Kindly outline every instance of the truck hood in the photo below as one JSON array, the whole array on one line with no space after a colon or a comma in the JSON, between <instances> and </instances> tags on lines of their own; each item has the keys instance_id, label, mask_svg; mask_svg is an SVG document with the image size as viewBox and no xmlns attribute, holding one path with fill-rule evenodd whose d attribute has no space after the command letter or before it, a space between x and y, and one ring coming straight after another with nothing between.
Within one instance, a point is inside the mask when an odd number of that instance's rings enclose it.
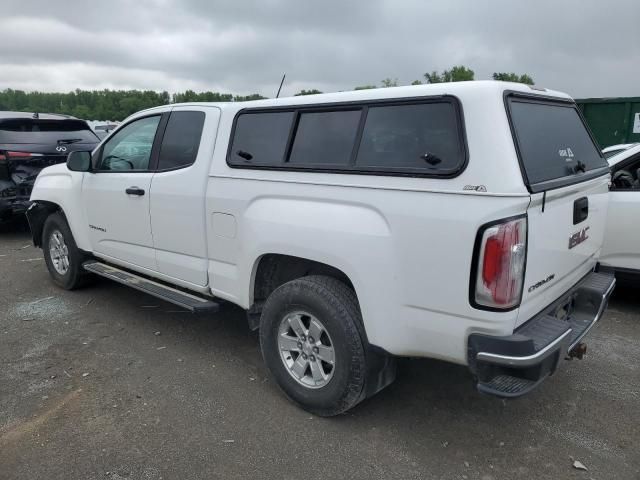
<instances>
[{"instance_id":1,"label":"truck hood","mask_svg":"<svg viewBox=\"0 0 640 480\"><path fill-rule=\"evenodd\" d=\"M38 184L44 179L54 177L65 177L69 178L72 176L72 172L66 167L66 163L62 163L60 164L56 164L42 169L33 183L32 187L32 191L30 193L30 199L31 201L35 200L34 195L38 187Z\"/></svg>"},{"instance_id":2,"label":"truck hood","mask_svg":"<svg viewBox=\"0 0 640 480\"><path fill-rule=\"evenodd\" d=\"M69 174L70 172L67 167L65 162L64 163L56 164L45 168L41 170L39 176L57 175L64 174Z\"/></svg>"}]
</instances>

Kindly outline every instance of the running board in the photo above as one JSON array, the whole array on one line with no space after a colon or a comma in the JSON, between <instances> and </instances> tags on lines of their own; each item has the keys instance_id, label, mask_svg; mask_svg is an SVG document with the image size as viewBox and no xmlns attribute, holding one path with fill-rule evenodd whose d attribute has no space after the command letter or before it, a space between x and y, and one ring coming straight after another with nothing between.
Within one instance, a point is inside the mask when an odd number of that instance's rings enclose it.
<instances>
[{"instance_id":1,"label":"running board","mask_svg":"<svg viewBox=\"0 0 640 480\"><path fill-rule=\"evenodd\" d=\"M184 308L194 313L216 313L219 309L219 304L212 300L196 296L173 288L137 275L122 269L96 261L93 260L83 263L83 268L87 271L120 283L151 295Z\"/></svg>"}]
</instances>

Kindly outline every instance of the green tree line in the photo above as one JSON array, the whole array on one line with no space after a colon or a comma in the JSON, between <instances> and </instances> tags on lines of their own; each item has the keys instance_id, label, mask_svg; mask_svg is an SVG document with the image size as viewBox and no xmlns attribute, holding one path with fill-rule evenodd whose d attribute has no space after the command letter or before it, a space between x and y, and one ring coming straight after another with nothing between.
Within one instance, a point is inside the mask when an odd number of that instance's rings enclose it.
<instances>
[{"instance_id":1,"label":"green tree line","mask_svg":"<svg viewBox=\"0 0 640 480\"><path fill-rule=\"evenodd\" d=\"M432 84L436 83L466 81L470 81L475 79L475 72L471 69L465 66L460 65L441 72L435 71L425 73L422 79L418 79L411 82L411 85ZM495 80L515 82L531 85L535 84L533 78L527 74L518 74L511 72L496 72L491 76ZM354 87L354 90L361 90L378 88L395 87L399 85L397 78L386 78L380 81L380 85L368 84ZM295 95L305 95L322 93L321 91L315 89L311 90L303 90Z\"/></svg>"},{"instance_id":2,"label":"green tree line","mask_svg":"<svg viewBox=\"0 0 640 480\"><path fill-rule=\"evenodd\" d=\"M184 102L227 102L255 100L265 98L258 94L243 96L208 91L204 92L196 92L192 90L171 94L166 91L158 92L150 90L77 90L66 93L27 92L13 89L0 90L0 110L58 113L66 114L89 120L121 120L138 111L156 106ZM460 65L441 72L434 71L425 73L422 79L412 81L411 85L457 81L474 80L474 71L467 67ZM528 84L534 84L533 78L527 74L497 72L491 77L495 80L513 81ZM398 86L398 78L384 78L379 85L372 84L356 86L354 90ZM316 89L304 89L294 95L306 95L323 93Z\"/></svg>"},{"instance_id":3,"label":"green tree line","mask_svg":"<svg viewBox=\"0 0 640 480\"><path fill-rule=\"evenodd\" d=\"M72 115L76 117L91 120L121 120L138 111L156 106L182 102L224 102L254 100L264 98L257 94L243 96L214 92L195 92L190 90L180 93L157 92L149 90L96 90L90 91L78 89L72 92L64 93L27 92L12 89L6 89L0 92L0 110L57 113Z\"/></svg>"}]
</instances>

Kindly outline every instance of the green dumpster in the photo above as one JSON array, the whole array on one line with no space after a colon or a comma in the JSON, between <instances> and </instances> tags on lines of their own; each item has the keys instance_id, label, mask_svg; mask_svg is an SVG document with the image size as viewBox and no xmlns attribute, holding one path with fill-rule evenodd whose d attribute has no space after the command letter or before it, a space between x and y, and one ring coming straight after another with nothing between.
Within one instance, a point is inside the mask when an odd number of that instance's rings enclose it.
<instances>
[{"instance_id":1,"label":"green dumpster","mask_svg":"<svg viewBox=\"0 0 640 480\"><path fill-rule=\"evenodd\" d=\"M640 97L623 97L621 98L597 98L577 99L576 101L594 135L602 148L617 144L640 142Z\"/></svg>"}]
</instances>

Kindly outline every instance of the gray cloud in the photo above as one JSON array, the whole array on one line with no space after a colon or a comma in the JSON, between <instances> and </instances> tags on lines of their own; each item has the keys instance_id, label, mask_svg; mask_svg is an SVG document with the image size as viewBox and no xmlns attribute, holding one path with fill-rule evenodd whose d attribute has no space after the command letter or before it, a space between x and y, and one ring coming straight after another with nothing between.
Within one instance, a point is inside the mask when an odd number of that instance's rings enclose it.
<instances>
[{"instance_id":1,"label":"gray cloud","mask_svg":"<svg viewBox=\"0 0 640 480\"><path fill-rule=\"evenodd\" d=\"M616 0L606 3L595 0L579 0L522 2L502 0L488 2L441 0L390 0L305 2L290 0L218 1L196 0L154 0L89 2L74 0L65 2L4 0L0 28L4 36L0 46L0 87L30 90L65 91L77 88L143 88L174 91L191 89L273 95L283 72L288 72L284 94L292 94L302 88L317 88L324 91L345 90L361 84L379 83L382 78L391 77L406 85L426 72L464 63L475 70L477 79L488 78L496 70L531 74L539 85L565 91L577 97L639 95L636 79L640 73L639 32L640 4L635 0Z\"/></svg>"}]
</instances>

